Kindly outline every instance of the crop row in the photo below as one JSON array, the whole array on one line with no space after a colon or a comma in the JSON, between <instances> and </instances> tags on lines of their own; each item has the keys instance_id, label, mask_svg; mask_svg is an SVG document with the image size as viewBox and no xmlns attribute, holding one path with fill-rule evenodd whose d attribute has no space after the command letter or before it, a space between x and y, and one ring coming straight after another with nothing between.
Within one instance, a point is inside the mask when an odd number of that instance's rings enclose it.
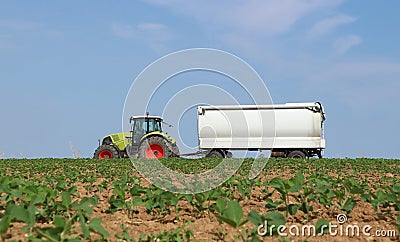
<instances>
[{"instance_id":1,"label":"crop row","mask_svg":"<svg viewBox=\"0 0 400 242\"><path fill-rule=\"evenodd\" d=\"M398 175L400 168L398 160L363 159L347 160L324 159L320 160L269 160L265 169L256 179L250 180L247 175L252 163L252 159L246 159L238 173L216 189L199 194L177 194L165 191L146 182L134 169L129 160L97 160L42 159L38 160L0 160L0 233L2 240L25 235L32 241L68 241L118 239L128 241L151 241L157 238L161 240L189 240L196 239L195 232L188 227L198 219L206 217L221 223L220 233L216 235L216 239L226 240L228 230L244 241L258 241L263 239L257 232L257 227L267 220L276 236L276 227L289 222L303 224L315 221L318 229L329 222L324 216L333 217L341 212L351 217L354 209L362 203L373 207L377 220L389 221L400 229L400 187ZM103 214L119 215L124 214L130 220L144 218L165 224L177 221L182 222L175 229L154 234L146 234L133 238L128 228L121 224L119 232L107 230ZM181 159L165 159L162 163L172 169L186 173L201 172L216 166L220 160L216 159L187 160ZM184 216L188 214L192 215L190 219Z\"/></svg>"}]
</instances>

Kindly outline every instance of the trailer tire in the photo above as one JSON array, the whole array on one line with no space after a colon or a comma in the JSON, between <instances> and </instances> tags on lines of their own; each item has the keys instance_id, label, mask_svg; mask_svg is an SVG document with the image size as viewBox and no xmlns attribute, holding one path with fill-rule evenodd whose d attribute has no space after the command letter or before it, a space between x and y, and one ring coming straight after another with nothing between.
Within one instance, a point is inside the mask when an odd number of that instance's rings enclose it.
<instances>
[{"instance_id":1,"label":"trailer tire","mask_svg":"<svg viewBox=\"0 0 400 242\"><path fill-rule=\"evenodd\" d=\"M217 150L211 150L211 151L207 153L206 158L225 158L225 155L221 152Z\"/></svg>"},{"instance_id":2,"label":"trailer tire","mask_svg":"<svg viewBox=\"0 0 400 242\"><path fill-rule=\"evenodd\" d=\"M302 158L300 159L306 158L306 154L303 152L299 150L293 150L295 151L291 151L288 155L287 157L290 158Z\"/></svg>"},{"instance_id":3,"label":"trailer tire","mask_svg":"<svg viewBox=\"0 0 400 242\"><path fill-rule=\"evenodd\" d=\"M321 150L317 150L317 152L316 152L319 159L322 159L322 154Z\"/></svg>"}]
</instances>

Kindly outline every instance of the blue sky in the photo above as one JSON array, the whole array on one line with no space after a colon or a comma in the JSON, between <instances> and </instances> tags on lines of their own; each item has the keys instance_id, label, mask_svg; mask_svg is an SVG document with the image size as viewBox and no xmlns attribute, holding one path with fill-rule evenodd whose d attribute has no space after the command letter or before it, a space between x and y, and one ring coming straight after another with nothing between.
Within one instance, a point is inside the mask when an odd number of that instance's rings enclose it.
<instances>
[{"instance_id":1,"label":"blue sky","mask_svg":"<svg viewBox=\"0 0 400 242\"><path fill-rule=\"evenodd\" d=\"M188 48L204 47L224 50L236 55L248 62L263 78L275 103L315 101L321 101L326 108L327 118L325 129L327 148L325 153L327 157L376 157L399 158L400 115L398 98L400 67L399 1L289 0L209 1L150 0L146 1L121 1L117 4L105 1L1 1L0 6L0 151L4 157L72 157L71 147L80 150L81 157L91 157L97 145L97 139L109 133L119 132L121 128L121 118L125 97L135 77L149 64L168 53ZM192 144L198 142L191 131L191 117L185 117L186 123L179 128L194 137L183 138Z\"/></svg>"}]
</instances>

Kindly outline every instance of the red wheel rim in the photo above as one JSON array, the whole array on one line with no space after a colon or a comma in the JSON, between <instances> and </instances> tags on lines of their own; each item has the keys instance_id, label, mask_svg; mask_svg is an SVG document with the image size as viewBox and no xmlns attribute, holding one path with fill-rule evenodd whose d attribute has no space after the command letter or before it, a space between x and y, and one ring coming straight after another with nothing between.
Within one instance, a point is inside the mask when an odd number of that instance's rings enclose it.
<instances>
[{"instance_id":1,"label":"red wheel rim","mask_svg":"<svg viewBox=\"0 0 400 242\"><path fill-rule=\"evenodd\" d=\"M146 158L151 158L149 159L156 158L163 158L164 156L164 151L163 147L157 144L150 144L146 149L145 154Z\"/></svg>"},{"instance_id":2,"label":"red wheel rim","mask_svg":"<svg viewBox=\"0 0 400 242\"><path fill-rule=\"evenodd\" d=\"M109 159L113 158L112 153L108 150L104 150L100 152L98 156L100 160L101 159L104 159L111 158Z\"/></svg>"}]
</instances>

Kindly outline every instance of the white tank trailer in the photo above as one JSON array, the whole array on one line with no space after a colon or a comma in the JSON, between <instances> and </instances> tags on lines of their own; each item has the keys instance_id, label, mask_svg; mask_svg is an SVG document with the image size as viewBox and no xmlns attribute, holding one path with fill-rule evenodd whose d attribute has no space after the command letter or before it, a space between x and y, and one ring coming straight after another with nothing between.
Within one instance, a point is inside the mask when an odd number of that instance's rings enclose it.
<instances>
[{"instance_id":1,"label":"white tank trailer","mask_svg":"<svg viewBox=\"0 0 400 242\"><path fill-rule=\"evenodd\" d=\"M198 106L198 128L199 146L200 150L205 151L208 157L229 157L233 154L228 150L247 150L251 151L264 150L271 150L271 157L301 158L317 156L321 159L325 143L323 132L323 125L325 118L323 107L318 101L313 103L292 103L268 105L244 105L222 106Z\"/></svg>"}]
</instances>

